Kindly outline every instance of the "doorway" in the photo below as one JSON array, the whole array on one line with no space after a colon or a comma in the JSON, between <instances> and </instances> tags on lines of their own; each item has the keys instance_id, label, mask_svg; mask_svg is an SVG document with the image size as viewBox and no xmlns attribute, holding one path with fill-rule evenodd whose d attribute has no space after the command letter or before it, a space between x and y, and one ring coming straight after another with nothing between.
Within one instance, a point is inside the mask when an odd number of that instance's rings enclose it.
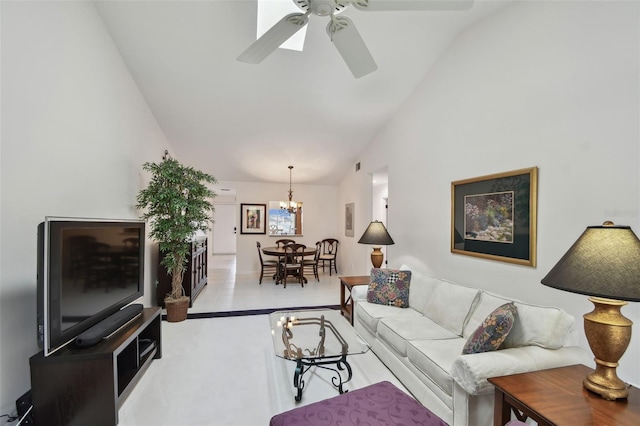
<instances>
[{"instance_id":1,"label":"doorway","mask_svg":"<svg viewBox=\"0 0 640 426\"><path fill-rule=\"evenodd\" d=\"M388 171L387 167L385 167L376 171L372 174L372 220L380 220L385 226L391 235L392 233L388 228ZM387 267L388 265L387 247L383 245L382 250L384 257L383 267Z\"/></svg>"}]
</instances>

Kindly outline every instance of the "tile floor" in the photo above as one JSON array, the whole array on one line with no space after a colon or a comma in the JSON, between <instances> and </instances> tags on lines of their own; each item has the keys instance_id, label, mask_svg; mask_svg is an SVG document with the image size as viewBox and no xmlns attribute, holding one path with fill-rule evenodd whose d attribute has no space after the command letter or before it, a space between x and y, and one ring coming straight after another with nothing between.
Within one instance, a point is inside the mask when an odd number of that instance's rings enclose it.
<instances>
[{"instance_id":1,"label":"tile floor","mask_svg":"<svg viewBox=\"0 0 640 426\"><path fill-rule=\"evenodd\" d=\"M295 363L275 356L267 314L216 318L191 319L178 323L162 323L162 358L153 361L119 411L119 426L249 426L268 425L270 418L275 414L337 395L331 381L333 373L319 368L311 369L305 376L305 387L301 403L294 402L295 392L292 383ZM312 280L302 288L298 285L288 285L286 289L267 278L258 286L258 274L235 275L235 256L213 256L209 265L209 283L197 299L189 312L213 312L267 308L339 304L339 281L336 275L322 274L320 282ZM357 389L386 379L403 390L404 388L371 351L361 355L353 355L348 359L353 369L353 379L345 385L345 389Z\"/></svg>"},{"instance_id":2,"label":"tile floor","mask_svg":"<svg viewBox=\"0 0 640 426\"><path fill-rule=\"evenodd\" d=\"M208 268L208 283L198 296L189 312L194 313L219 312L243 310L275 308L302 306L322 306L339 304L339 275L334 272L330 277L328 267L323 274L320 268L320 283L313 277L308 277L308 283L301 288L300 284L288 282L286 289L281 285L275 285L271 277L264 276L262 284L258 284L260 273L236 274L235 261L235 255L215 255L210 257Z\"/></svg>"}]
</instances>

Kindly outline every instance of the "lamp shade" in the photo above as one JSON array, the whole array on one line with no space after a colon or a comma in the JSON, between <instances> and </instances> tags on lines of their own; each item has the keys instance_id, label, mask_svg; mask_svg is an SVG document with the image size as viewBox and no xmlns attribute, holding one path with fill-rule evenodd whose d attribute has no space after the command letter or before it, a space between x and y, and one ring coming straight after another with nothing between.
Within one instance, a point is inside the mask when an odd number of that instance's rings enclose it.
<instances>
[{"instance_id":1,"label":"lamp shade","mask_svg":"<svg viewBox=\"0 0 640 426\"><path fill-rule=\"evenodd\" d=\"M383 223L379 221L372 221L369 225L357 243L363 244L380 245L393 245L394 241L393 240L387 231Z\"/></svg>"},{"instance_id":2,"label":"lamp shade","mask_svg":"<svg viewBox=\"0 0 640 426\"><path fill-rule=\"evenodd\" d=\"M580 237L545 277L540 281L545 285L565 291L592 296L628 301L640 301L640 241L629 226L614 226L610 221L601 226L589 226Z\"/></svg>"}]
</instances>

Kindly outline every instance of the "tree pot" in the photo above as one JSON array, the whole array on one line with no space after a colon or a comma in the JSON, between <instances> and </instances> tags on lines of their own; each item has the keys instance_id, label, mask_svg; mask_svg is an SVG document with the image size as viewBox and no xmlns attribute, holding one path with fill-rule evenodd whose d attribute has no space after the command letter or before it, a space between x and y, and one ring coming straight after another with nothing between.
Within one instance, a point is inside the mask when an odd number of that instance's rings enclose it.
<instances>
[{"instance_id":1,"label":"tree pot","mask_svg":"<svg viewBox=\"0 0 640 426\"><path fill-rule=\"evenodd\" d=\"M183 296L177 299L167 298L164 299L166 309L167 321L170 322L178 322L183 321L187 319L187 313L189 305L189 297Z\"/></svg>"}]
</instances>

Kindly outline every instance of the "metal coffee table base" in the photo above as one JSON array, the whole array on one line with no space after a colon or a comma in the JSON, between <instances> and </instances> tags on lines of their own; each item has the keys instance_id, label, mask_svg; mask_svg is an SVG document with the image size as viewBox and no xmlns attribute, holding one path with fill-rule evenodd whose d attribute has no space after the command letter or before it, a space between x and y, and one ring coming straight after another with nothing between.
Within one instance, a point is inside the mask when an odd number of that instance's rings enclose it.
<instances>
[{"instance_id":1,"label":"metal coffee table base","mask_svg":"<svg viewBox=\"0 0 640 426\"><path fill-rule=\"evenodd\" d=\"M296 359L296 367L293 380L294 387L297 388L297 394L295 397L296 402L300 402L302 397L302 392L305 385L303 378L304 374L312 367L317 367L332 371L336 374L331 380L334 386L338 389L340 394L342 394L349 391L343 389L343 385L352 379L352 371L351 367L347 361L347 354L330 357L325 357L321 359ZM343 373L346 369L346 379L343 379ZM335 364L335 368L330 366Z\"/></svg>"},{"instance_id":2,"label":"metal coffee table base","mask_svg":"<svg viewBox=\"0 0 640 426\"><path fill-rule=\"evenodd\" d=\"M332 372L331 382L341 394L345 393L344 384L350 381L353 375L352 368L347 360L347 356L352 355L362 354L368 351L369 347L338 310L319 309L304 311L305 310L275 312L269 315L272 336L276 355L284 359L296 362L293 384L297 391L295 401L300 403L305 385L304 377L308 370L315 366Z\"/></svg>"}]
</instances>

